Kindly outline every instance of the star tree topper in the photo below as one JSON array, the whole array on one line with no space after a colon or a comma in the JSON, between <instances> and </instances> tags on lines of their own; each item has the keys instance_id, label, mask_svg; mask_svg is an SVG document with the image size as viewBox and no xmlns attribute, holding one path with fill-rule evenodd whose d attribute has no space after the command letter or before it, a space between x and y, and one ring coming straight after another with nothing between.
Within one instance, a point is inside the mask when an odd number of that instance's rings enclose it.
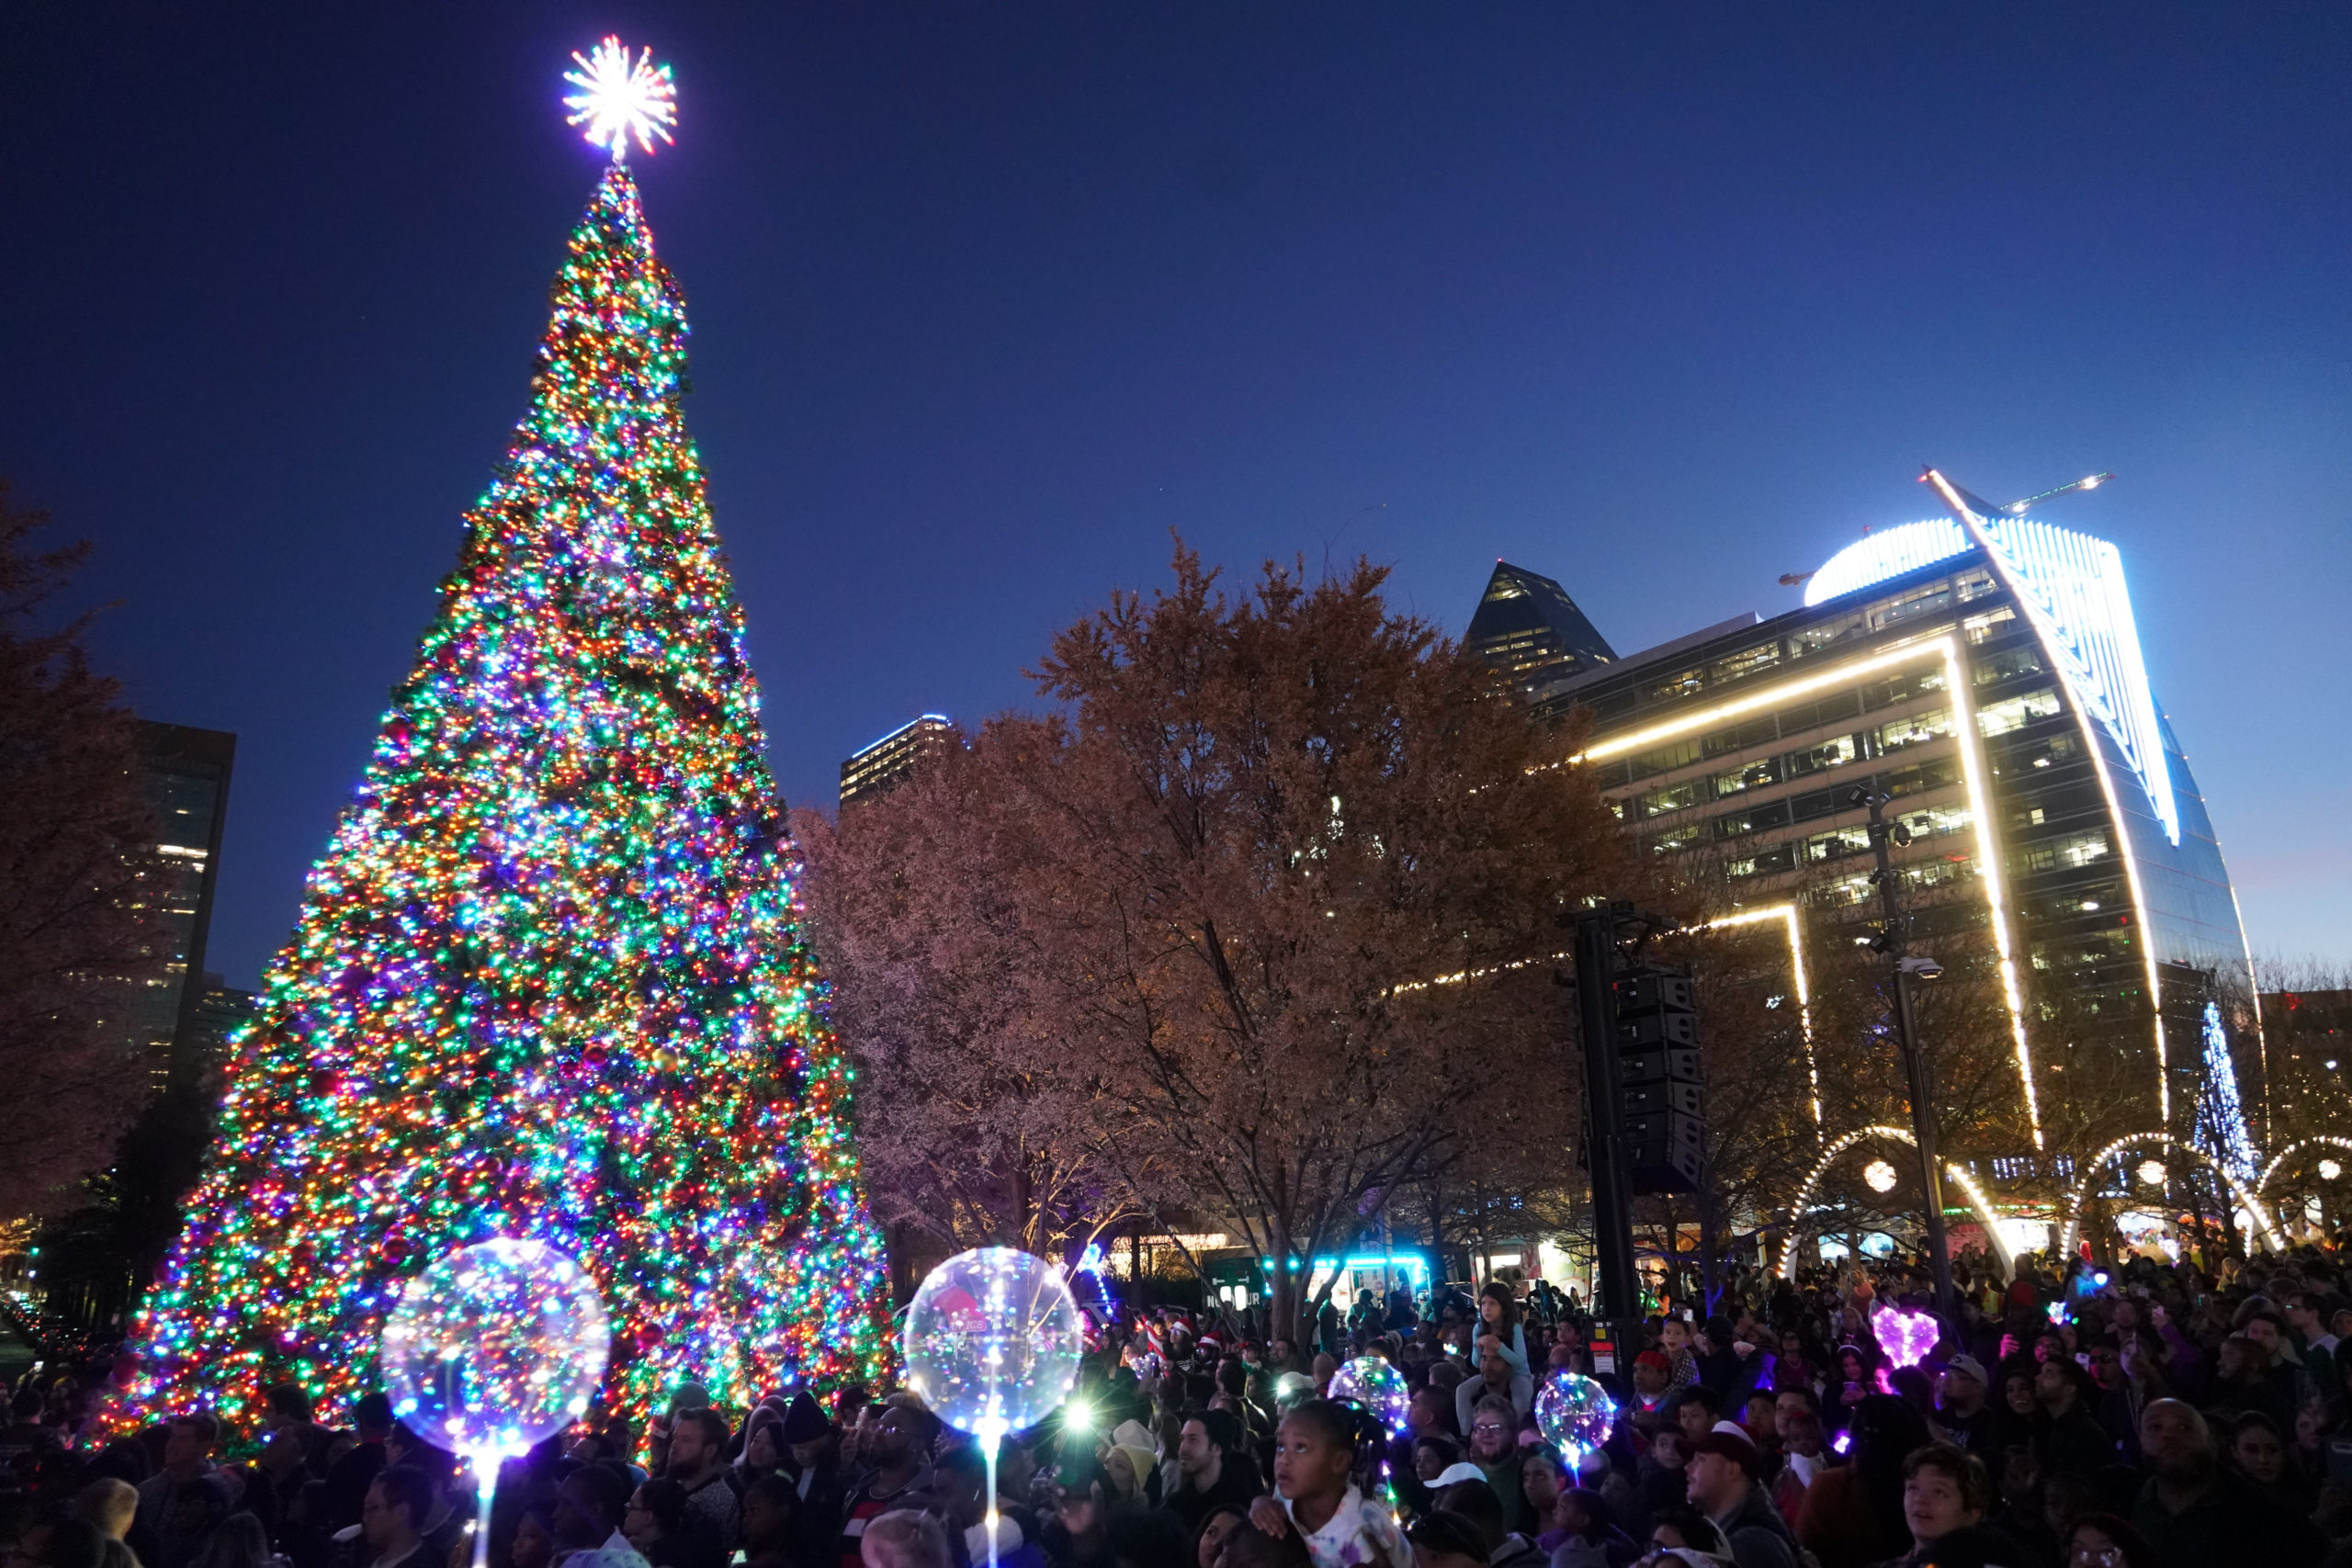
<instances>
[{"instance_id":1,"label":"star tree topper","mask_svg":"<svg viewBox=\"0 0 2352 1568\"><path fill-rule=\"evenodd\" d=\"M566 120L569 125L584 126L583 136L591 144L608 149L614 163L622 163L632 137L648 155L654 151L654 138L674 145L671 129L676 122L675 86L670 64L653 65L649 47L632 62L630 51L616 36L606 36L588 56L574 51L572 58L579 69L564 73L564 80L581 89L562 100L572 112Z\"/></svg>"}]
</instances>

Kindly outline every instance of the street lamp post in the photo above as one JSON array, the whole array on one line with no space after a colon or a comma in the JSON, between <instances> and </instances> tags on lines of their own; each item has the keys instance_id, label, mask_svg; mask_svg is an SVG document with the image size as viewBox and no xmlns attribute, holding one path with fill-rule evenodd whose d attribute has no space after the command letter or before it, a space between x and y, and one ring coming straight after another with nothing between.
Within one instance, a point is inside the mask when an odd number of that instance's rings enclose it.
<instances>
[{"instance_id":1,"label":"street lamp post","mask_svg":"<svg viewBox=\"0 0 2352 1568\"><path fill-rule=\"evenodd\" d=\"M1940 975L1940 967L1931 960L1907 954L1906 919L1901 904L1899 877L1891 862L1891 849L1910 843L1909 829L1885 821L1884 808L1892 797L1880 789L1866 784L1854 790L1853 803L1868 807L1869 835L1876 864L1873 879L1879 886L1883 921L1882 932L1871 943L1888 958L1894 987L1896 1031L1905 1069L1926 1212L1927 1244L1932 1269L1938 1312L1948 1325L1956 1322L1956 1305L1946 1227L1928 1070L1917 1037L1913 995L1916 983Z\"/></svg>"}]
</instances>

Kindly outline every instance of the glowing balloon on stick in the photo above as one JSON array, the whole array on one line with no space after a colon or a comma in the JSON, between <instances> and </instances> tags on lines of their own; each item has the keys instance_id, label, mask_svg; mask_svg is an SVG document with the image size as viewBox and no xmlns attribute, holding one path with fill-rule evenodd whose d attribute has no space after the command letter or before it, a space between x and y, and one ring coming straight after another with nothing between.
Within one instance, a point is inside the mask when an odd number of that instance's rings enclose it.
<instances>
[{"instance_id":1,"label":"glowing balloon on stick","mask_svg":"<svg viewBox=\"0 0 2352 1568\"><path fill-rule=\"evenodd\" d=\"M1549 1375L1537 1395L1533 1410L1538 1428L1547 1441L1566 1454L1573 1456L1601 1449L1612 1432L1617 1413L1616 1404L1600 1383L1591 1378L1562 1369Z\"/></svg>"},{"instance_id":2,"label":"glowing balloon on stick","mask_svg":"<svg viewBox=\"0 0 2352 1568\"><path fill-rule=\"evenodd\" d=\"M996 1460L1003 1437L1035 1424L1064 1403L1075 1383L1083 1345L1083 1327L1078 1307L1060 1271L1046 1260L1015 1249L988 1247L957 1254L930 1271L908 1309L901 1341L909 1385L943 1421L976 1436L985 1453L989 1506L985 1524L991 1568L997 1560Z\"/></svg>"},{"instance_id":3,"label":"glowing balloon on stick","mask_svg":"<svg viewBox=\"0 0 2352 1568\"><path fill-rule=\"evenodd\" d=\"M1376 1416L1392 1438L1403 1434L1408 1424L1410 1395L1403 1377L1386 1359L1373 1355L1350 1359L1336 1371L1328 1387L1327 1396L1335 1401L1352 1404Z\"/></svg>"},{"instance_id":4,"label":"glowing balloon on stick","mask_svg":"<svg viewBox=\"0 0 2352 1568\"><path fill-rule=\"evenodd\" d=\"M1871 1315L1871 1331L1892 1363L1897 1367L1915 1366L1933 1349L1940 1335L1940 1325L1933 1314L1897 1307L1882 1307Z\"/></svg>"},{"instance_id":5,"label":"glowing balloon on stick","mask_svg":"<svg viewBox=\"0 0 2352 1568\"><path fill-rule=\"evenodd\" d=\"M476 1478L486 1522L500 1464L569 1426L584 1413L605 1372L611 1342L607 1317L594 1282L568 1254L537 1240L501 1237L447 1253L404 1284L379 1336L379 1350L387 1393L397 1418L424 1440L469 1458ZM487 1561L487 1529L477 1527L474 1560L478 1568Z\"/></svg>"}]
</instances>

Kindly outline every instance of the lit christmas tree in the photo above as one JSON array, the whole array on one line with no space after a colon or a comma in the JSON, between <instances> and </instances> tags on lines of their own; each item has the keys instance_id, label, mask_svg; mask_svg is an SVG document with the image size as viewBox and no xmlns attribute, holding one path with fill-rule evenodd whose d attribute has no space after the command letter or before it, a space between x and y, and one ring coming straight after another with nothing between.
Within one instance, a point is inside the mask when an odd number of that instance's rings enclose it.
<instances>
[{"instance_id":1,"label":"lit christmas tree","mask_svg":"<svg viewBox=\"0 0 2352 1568\"><path fill-rule=\"evenodd\" d=\"M768 767L738 607L680 410L686 330L680 296L654 251L622 149L668 133L669 77L607 41L576 75L575 120L615 155L571 241L526 413L499 475L478 507L413 674L396 692L359 793L311 875L298 933L272 967L257 1021L232 1050L218 1141L179 1240L133 1331L126 1414L198 1407L249 1416L268 1382L291 1378L336 1406L372 1384L376 1337L400 1283L443 1250L502 1234L552 1242L587 1265L613 1314L616 1367L607 1395L638 1411L684 1376L740 1404L780 1385L876 1374L886 1357L880 1239L865 1214L846 1122L849 1073L820 1013L821 984L797 931L797 867Z\"/></svg>"}]
</instances>

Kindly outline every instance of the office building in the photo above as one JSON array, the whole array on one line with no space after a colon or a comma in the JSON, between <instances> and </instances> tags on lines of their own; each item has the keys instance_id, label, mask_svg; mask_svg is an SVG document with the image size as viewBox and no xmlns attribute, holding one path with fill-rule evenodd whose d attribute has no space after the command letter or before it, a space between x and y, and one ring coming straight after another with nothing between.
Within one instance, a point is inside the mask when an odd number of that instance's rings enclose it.
<instances>
[{"instance_id":1,"label":"office building","mask_svg":"<svg viewBox=\"0 0 2352 1568\"><path fill-rule=\"evenodd\" d=\"M175 873L159 912L167 959L163 976L143 984L130 1007L130 1028L154 1085L159 1090L170 1080L177 1057L192 1048L205 999L204 965L236 739L230 733L141 721L139 742L141 787L159 822L154 851Z\"/></svg>"},{"instance_id":2,"label":"office building","mask_svg":"<svg viewBox=\"0 0 2352 1568\"><path fill-rule=\"evenodd\" d=\"M1804 607L1765 620L1749 614L1557 681L1539 710L1590 715L1584 760L1628 830L1695 877L1716 879L1734 908L1788 906L1819 938L1874 924L1879 913L1866 807L1854 795L1865 782L1894 798L1886 810L1910 835L1894 855L1906 886L1916 952L1977 950L1997 976L2015 1073L2016 1121L2041 1141L2043 1110L2065 1090L2064 1054L2078 1047L2114 1052L2137 1129L2194 1139L2243 1176L2253 1156L2237 1096L2233 1051L2256 1030L2249 959L2223 860L2187 760L2150 687L2119 551L2102 539L1977 503L1951 491L1952 515L1876 531L1834 555L1807 582Z\"/></svg>"},{"instance_id":3,"label":"office building","mask_svg":"<svg viewBox=\"0 0 2352 1568\"><path fill-rule=\"evenodd\" d=\"M1464 637L1464 645L1502 673L1525 700L1541 703L1555 694L1568 678L1614 660L1614 652L1556 581L1498 560Z\"/></svg>"},{"instance_id":4,"label":"office building","mask_svg":"<svg viewBox=\"0 0 2352 1568\"><path fill-rule=\"evenodd\" d=\"M842 806L884 793L907 777L922 759L959 742L959 733L951 719L940 715L923 715L854 753L842 766L840 801Z\"/></svg>"}]
</instances>

